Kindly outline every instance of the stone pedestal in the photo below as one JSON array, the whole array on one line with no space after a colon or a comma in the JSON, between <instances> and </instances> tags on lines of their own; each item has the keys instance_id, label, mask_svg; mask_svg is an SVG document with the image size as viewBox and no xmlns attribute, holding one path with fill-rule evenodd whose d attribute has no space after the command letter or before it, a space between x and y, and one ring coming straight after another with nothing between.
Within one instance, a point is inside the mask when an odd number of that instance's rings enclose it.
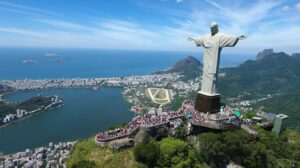
<instances>
[{"instance_id":1,"label":"stone pedestal","mask_svg":"<svg viewBox=\"0 0 300 168\"><path fill-rule=\"evenodd\" d=\"M209 96L198 92L195 104L195 109L200 112L208 112L212 113L219 112L220 110L220 96L218 95Z\"/></svg>"}]
</instances>

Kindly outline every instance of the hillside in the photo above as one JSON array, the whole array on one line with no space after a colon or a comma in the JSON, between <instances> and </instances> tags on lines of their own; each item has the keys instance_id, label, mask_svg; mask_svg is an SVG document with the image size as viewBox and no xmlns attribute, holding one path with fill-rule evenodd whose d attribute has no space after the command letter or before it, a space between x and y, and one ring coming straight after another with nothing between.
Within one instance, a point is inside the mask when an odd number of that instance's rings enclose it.
<instances>
[{"instance_id":1,"label":"hillside","mask_svg":"<svg viewBox=\"0 0 300 168\"><path fill-rule=\"evenodd\" d=\"M193 56L189 56L179 61L170 68L166 70L162 71L156 72L156 74L169 73L179 73L184 75L184 79L188 80L194 78L198 76L202 70L202 66L201 62L194 57Z\"/></svg>"},{"instance_id":2,"label":"hillside","mask_svg":"<svg viewBox=\"0 0 300 168\"><path fill-rule=\"evenodd\" d=\"M2 118L6 116L8 114L15 114L17 109L21 109L29 111L31 111L46 105L50 104L52 97L38 96L36 96L31 98L19 103L20 102L14 103L16 102L4 102L0 101L0 118Z\"/></svg>"},{"instance_id":3,"label":"hillside","mask_svg":"<svg viewBox=\"0 0 300 168\"><path fill-rule=\"evenodd\" d=\"M250 99L259 98L268 94L285 94L294 92L300 90L300 54L296 53L292 54L291 56L283 52L276 53L271 49L267 49L257 54L257 60L249 60L236 67L224 68L220 69L220 74L224 74L219 77L218 85L218 89L224 98L237 97L244 99ZM183 74L185 81L199 76L202 70L202 66L201 62L192 56L189 56L179 61L167 70L156 72L156 74L177 72Z\"/></svg>"},{"instance_id":4,"label":"hillside","mask_svg":"<svg viewBox=\"0 0 300 168\"><path fill-rule=\"evenodd\" d=\"M276 96L273 98L268 99L257 103L253 105L256 109L257 109L262 106L264 111L275 113L280 114L278 113L283 113L289 116L288 120L287 118L288 125L289 127L297 130L300 131L300 126L299 122L300 118L300 93L292 93L288 94Z\"/></svg>"},{"instance_id":5,"label":"hillside","mask_svg":"<svg viewBox=\"0 0 300 168\"><path fill-rule=\"evenodd\" d=\"M214 167L224 167L232 162L239 165L247 167L260 167L265 168L278 166L283 167L300 166L299 157L300 156L299 147L300 142L299 139L300 135L297 131L285 130L279 137L273 134L260 128L255 128L259 131L261 139L253 140L250 135L242 130L237 130L222 132L213 132L203 133L196 135L192 135L185 139L173 138L169 137L158 140L153 139L144 143L139 143L130 148L114 151L110 149L100 147L94 143L94 137L84 140L79 141L74 147L67 162L67 167L74 168L86 168L101 167L108 168L121 167L125 168L128 167L133 168L138 167L143 168L150 167L176 167L180 168L191 167L203 167L207 168Z\"/></svg>"},{"instance_id":6,"label":"hillside","mask_svg":"<svg viewBox=\"0 0 300 168\"><path fill-rule=\"evenodd\" d=\"M221 69L221 73L225 73L225 77L221 77L219 80L218 85L219 92L226 97L235 97L242 96L241 98L247 99L251 99L264 96L268 94L283 94L295 92L300 90L300 58L299 60L292 57L283 52L277 53L272 53L263 57L263 58L254 61L250 60L236 67Z\"/></svg>"},{"instance_id":7,"label":"hillside","mask_svg":"<svg viewBox=\"0 0 300 168\"><path fill-rule=\"evenodd\" d=\"M221 69L218 84L218 90L222 97L222 101L226 102L230 98L238 98L242 100L253 100L266 97L270 94L273 98L265 100L256 104L252 104L252 107L257 108L264 106L264 110L268 112L280 113L284 113L290 116L289 119L289 126L298 130L300 130L300 125L297 120L300 120L300 110L298 97L300 92L300 54L296 53L292 54L291 56L283 52L276 53L271 49L267 49L257 54L257 60L249 60L236 67L225 68ZM168 70L163 73L172 72L184 72L184 79L188 80L200 75L202 66L200 62L193 57L187 57L177 63ZM184 98L178 96L176 99L178 105L180 105ZM194 99L195 95L191 95L191 99Z\"/></svg>"},{"instance_id":8,"label":"hillside","mask_svg":"<svg viewBox=\"0 0 300 168\"><path fill-rule=\"evenodd\" d=\"M94 137L91 137L91 138L77 142L67 162L67 167L72 168L97 167L110 168L115 167L130 168L135 167L139 167L139 164L134 158L132 149L128 149L120 151L115 152L109 149L105 148L101 148L100 146L96 145L94 141Z\"/></svg>"}]
</instances>

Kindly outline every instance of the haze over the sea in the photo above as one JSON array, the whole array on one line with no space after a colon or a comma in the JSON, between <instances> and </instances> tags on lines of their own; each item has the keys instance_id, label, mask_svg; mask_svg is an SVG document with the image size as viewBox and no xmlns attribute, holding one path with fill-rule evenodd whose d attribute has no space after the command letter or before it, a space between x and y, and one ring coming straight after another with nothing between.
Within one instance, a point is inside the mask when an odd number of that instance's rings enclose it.
<instances>
[{"instance_id":1,"label":"haze over the sea","mask_svg":"<svg viewBox=\"0 0 300 168\"><path fill-rule=\"evenodd\" d=\"M21 48L0 48L0 79L3 80L30 79L46 79L82 77L115 77L135 75L144 75L161 70L167 69L178 61L190 55L194 56L202 62L202 52L189 52L145 51L115 50L103 50L81 49L55 49ZM252 54L223 54L221 58L221 67L235 66L249 59L252 59L256 56ZM21 63L25 60L31 60L38 61L35 63Z\"/></svg>"}]
</instances>

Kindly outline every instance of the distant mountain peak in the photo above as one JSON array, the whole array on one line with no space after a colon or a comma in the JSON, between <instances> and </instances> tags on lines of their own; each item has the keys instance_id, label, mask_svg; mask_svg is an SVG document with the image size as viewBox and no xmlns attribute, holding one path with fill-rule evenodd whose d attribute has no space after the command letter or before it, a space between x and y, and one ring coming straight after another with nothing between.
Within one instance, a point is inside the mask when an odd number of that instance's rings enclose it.
<instances>
[{"instance_id":1,"label":"distant mountain peak","mask_svg":"<svg viewBox=\"0 0 300 168\"><path fill-rule=\"evenodd\" d=\"M179 67L185 66L187 65L194 64L200 66L202 66L201 62L199 60L192 56L187 56L187 57L179 61L174 65L173 65L171 69L174 68L172 69Z\"/></svg>"},{"instance_id":2,"label":"distant mountain peak","mask_svg":"<svg viewBox=\"0 0 300 168\"><path fill-rule=\"evenodd\" d=\"M272 48L270 49L265 49L257 54L256 59L257 60L259 60L265 58L266 56L274 54L274 52Z\"/></svg>"},{"instance_id":3,"label":"distant mountain peak","mask_svg":"<svg viewBox=\"0 0 300 168\"><path fill-rule=\"evenodd\" d=\"M176 63L171 67L166 70L162 71L156 72L157 74L166 73L179 73L183 74L188 77L186 78L191 78L196 76L200 73L202 69L202 65L200 61L194 57L192 56L187 56Z\"/></svg>"}]
</instances>

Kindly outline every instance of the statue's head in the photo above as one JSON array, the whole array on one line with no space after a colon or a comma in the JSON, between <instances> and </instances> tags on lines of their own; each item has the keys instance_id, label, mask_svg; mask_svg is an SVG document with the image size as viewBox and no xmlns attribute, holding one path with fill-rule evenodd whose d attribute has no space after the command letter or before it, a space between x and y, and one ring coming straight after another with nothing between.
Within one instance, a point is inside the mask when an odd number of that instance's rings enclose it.
<instances>
[{"instance_id":1,"label":"statue's head","mask_svg":"<svg viewBox=\"0 0 300 168\"><path fill-rule=\"evenodd\" d=\"M212 35L214 35L219 32L218 25L218 23L216 22L212 22L210 26L211 34Z\"/></svg>"}]
</instances>

